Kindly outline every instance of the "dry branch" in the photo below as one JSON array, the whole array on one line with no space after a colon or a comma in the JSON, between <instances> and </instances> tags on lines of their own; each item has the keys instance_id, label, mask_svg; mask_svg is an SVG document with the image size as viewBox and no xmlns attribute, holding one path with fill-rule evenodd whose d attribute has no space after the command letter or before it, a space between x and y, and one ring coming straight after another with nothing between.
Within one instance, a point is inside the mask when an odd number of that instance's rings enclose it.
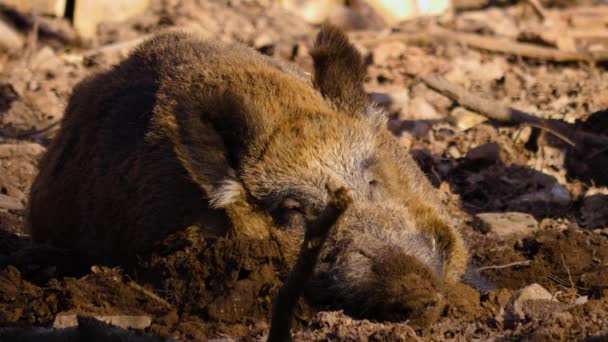
<instances>
[{"instance_id":1,"label":"dry branch","mask_svg":"<svg viewBox=\"0 0 608 342\"><path fill-rule=\"evenodd\" d=\"M475 270L479 272L486 270L496 270L501 269L518 266L528 266L532 263L531 262L530 260L526 260L524 261L514 262L502 265L493 265L480 267Z\"/></svg>"},{"instance_id":2,"label":"dry branch","mask_svg":"<svg viewBox=\"0 0 608 342\"><path fill-rule=\"evenodd\" d=\"M539 17L543 20L546 20L548 17L546 11L542 5L538 0L528 0L528 2L534 10Z\"/></svg>"},{"instance_id":3,"label":"dry branch","mask_svg":"<svg viewBox=\"0 0 608 342\"><path fill-rule=\"evenodd\" d=\"M452 31L444 28L434 27L423 33L397 33L384 37L375 37L368 34L362 34L352 35L352 38L367 48L372 48L378 45L386 42L399 41L414 44L428 44L432 42L457 42L472 48L493 52L503 53L522 57L539 59L556 62L595 62L608 61L608 53L602 52L587 53L566 51L540 46L534 44L517 42L507 38L492 36L486 36L475 34Z\"/></svg>"},{"instance_id":4,"label":"dry branch","mask_svg":"<svg viewBox=\"0 0 608 342\"><path fill-rule=\"evenodd\" d=\"M82 57L89 58L99 54L106 53L110 54L115 53L127 53L129 52L139 45L153 36L153 34L147 34L133 39L116 42L86 51Z\"/></svg>"},{"instance_id":5,"label":"dry branch","mask_svg":"<svg viewBox=\"0 0 608 342\"><path fill-rule=\"evenodd\" d=\"M438 75L417 76L409 74L416 77L426 84L432 89L444 95L465 107L489 118L501 122L515 125L520 124L529 124L534 127L544 129L549 133L577 149L581 149L585 147L592 147L603 148L608 145L608 137L584 131L572 125L561 120L547 119L541 118L513 108L505 106L495 101L483 98L469 92L464 88L458 85L451 83L444 78Z\"/></svg>"},{"instance_id":6,"label":"dry branch","mask_svg":"<svg viewBox=\"0 0 608 342\"><path fill-rule=\"evenodd\" d=\"M5 49L11 51L16 51L20 49L23 45L23 40L21 36L10 26L2 20L0 18L0 49Z\"/></svg>"},{"instance_id":7,"label":"dry branch","mask_svg":"<svg viewBox=\"0 0 608 342\"><path fill-rule=\"evenodd\" d=\"M320 252L335 223L346 209L352 201L345 188L334 190L328 189L330 199L329 203L323 212L316 218L312 220L308 220L304 239L296 262L289 274L286 280L279 290L275 297L272 312L271 326L268 339L268 342L286 341L291 341L291 328L294 312L297 302L303 291L305 283L310 279L314 272Z\"/></svg>"}]
</instances>

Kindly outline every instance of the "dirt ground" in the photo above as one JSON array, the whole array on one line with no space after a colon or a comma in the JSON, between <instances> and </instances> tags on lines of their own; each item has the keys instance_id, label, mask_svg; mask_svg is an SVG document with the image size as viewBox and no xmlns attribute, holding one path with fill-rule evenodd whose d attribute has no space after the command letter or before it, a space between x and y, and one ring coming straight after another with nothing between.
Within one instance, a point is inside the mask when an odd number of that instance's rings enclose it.
<instances>
[{"instance_id":1,"label":"dirt ground","mask_svg":"<svg viewBox=\"0 0 608 342\"><path fill-rule=\"evenodd\" d=\"M436 187L469 245L472 266L497 289L484 294L464 284L446 290L444 307L438 320L424 327L406 322L392 323L353 319L342 313L311 307L301 300L296 317L295 340L375 340L608 340L608 149L570 145L566 139L538 126L485 121L411 75L439 74L472 93L541 117L562 120L582 131L608 138L608 74L603 63L575 62L559 63L477 50L455 41L407 42L383 39L391 31L373 17L365 31L352 33L354 37L374 37L373 45L356 39L369 62L366 87L371 99L391 110L389 128L411 153ZM241 42L310 70L311 62L307 53L317 28L271 1L154 0L148 11L124 23L102 23L94 40L86 43L67 41L47 32L33 33L33 27L4 8L3 16L16 22L27 43L20 52L0 54L0 341L3 329L51 328L58 314L76 313L86 315L146 315L152 320L142 333L181 340L236 339L256 341L266 337L272 298L289 270L277 241L205 239L200 232L206 227L193 226L160 242L154 254L143 259L137 271L129 274L99 266L83 270L76 266L68 252L32 243L25 231L24 216L30 184L37 171L36 163L53 136L73 86L84 77L107 68L125 56L139 37L171 27L186 28L217 39ZM407 22L392 31L420 33L435 24L465 32L512 36L539 20L521 9L527 4L502 3L498 6ZM526 212L533 223L527 231L503 234L495 226L479 224L479 213ZM517 291L536 282L551 294L551 300L532 299L516 305ZM356 24L341 17L332 19L350 29ZM359 7L357 21L366 16L366 10Z\"/></svg>"}]
</instances>

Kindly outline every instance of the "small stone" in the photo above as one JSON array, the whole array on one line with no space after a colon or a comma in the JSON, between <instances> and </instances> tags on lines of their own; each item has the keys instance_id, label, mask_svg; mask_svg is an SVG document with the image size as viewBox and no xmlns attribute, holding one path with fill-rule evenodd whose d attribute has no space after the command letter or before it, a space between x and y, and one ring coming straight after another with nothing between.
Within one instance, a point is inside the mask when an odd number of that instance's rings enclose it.
<instances>
[{"instance_id":1,"label":"small stone","mask_svg":"<svg viewBox=\"0 0 608 342\"><path fill-rule=\"evenodd\" d=\"M473 148L468 151L465 157L467 163L481 164L486 165L494 164L500 160L500 148L498 144L494 143L486 143Z\"/></svg>"},{"instance_id":2,"label":"small stone","mask_svg":"<svg viewBox=\"0 0 608 342\"><path fill-rule=\"evenodd\" d=\"M399 112L399 119L403 117L405 113L404 112L408 110L410 102L409 92L408 92L407 88L397 90L390 92L391 100L391 105L390 109L394 112Z\"/></svg>"},{"instance_id":3,"label":"small stone","mask_svg":"<svg viewBox=\"0 0 608 342\"><path fill-rule=\"evenodd\" d=\"M392 101L392 97L387 93L377 92L373 92L368 94L368 98L370 102L372 102L382 107L389 108L391 107Z\"/></svg>"},{"instance_id":4,"label":"small stone","mask_svg":"<svg viewBox=\"0 0 608 342\"><path fill-rule=\"evenodd\" d=\"M524 205L532 206L536 204L547 206L565 207L569 206L572 200L570 193L560 184L556 182L552 185L550 189L540 190L542 191L531 192L514 199L512 202L515 203L519 202L520 205Z\"/></svg>"},{"instance_id":5,"label":"small stone","mask_svg":"<svg viewBox=\"0 0 608 342\"><path fill-rule=\"evenodd\" d=\"M50 15L58 17L64 16L67 0L2 0L1 2L5 5L7 5L23 13L29 13L33 11L39 14Z\"/></svg>"},{"instance_id":6,"label":"small stone","mask_svg":"<svg viewBox=\"0 0 608 342\"><path fill-rule=\"evenodd\" d=\"M507 311L514 316L519 319L525 319L524 307L525 303L529 301L536 301L540 300L549 301L556 301L553 295L540 285L535 283L525 287L514 293L507 307Z\"/></svg>"},{"instance_id":7,"label":"small stone","mask_svg":"<svg viewBox=\"0 0 608 342\"><path fill-rule=\"evenodd\" d=\"M140 329L140 330L148 328L151 324L151 319L149 316L141 315L93 315L91 317L99 321L125 329ZM78 314L62 313L58 313L53 323L53 328L58 329L78 326Z\"/></svg>"},{"instance_id":8,"label":"small stone","mask_svg":"<svg viewBox=\"0 0 608 342\"><path fill-rule=\"evenodd\" d=\"M388 0L367 0L366 2L375 10L378 15L391 25L395 25L405 20L430 15L438 15L447 11L450 7L451 2L448 0L440 0L425 2L420 2L412 0L404 0L400 1Z\"/></svg>"},{"instance_id":9,"label":"small stone","mask_svg":"<svg viewBox=\"0 0 608 342\"><path fill-rule=\"evenodd\" d=\"M378 45L373 51L373 59L375 64L380 65L386 65L387 62L392 59L396 59L405 54L407 47L404 43L400 42L389 42Z\"/></svg>"},{"instance_id":10,"label":"small stone","mask_svg":"<svg viewBox=\"0 0 608 342\"><path fill-rule=\"evenodd\" d=\"M359 13L348 7L344 6L336 6L331 12L328 18L328 21L340 28L347 31L354 30L361 30L367 28L368 24L366 18Z\"/></svg>"},{"instance_id":11,"label":"small stone","mask_svg":"<svg viewBox=\"0 0 608 342\"><path fill-rule=\"evenodd\" d=\"M94 38L99 23L108 21L119 22L124 21L142 12L148 7L150 0L97 0L95 1L76 1L74 6L73 25L80 36L86 39Z\"/></svg>"},{"instance_id":12,"label":"small stone","mask_svg":"<svg viewBox=\"0 0 608 342\"><path fill-rule=\"evenodd\" d=\"M531 235L538 230L538 223L533 216L525 213L515 212L508 212L504 213L481 213L476 215L473 223L481 232L493 237L500 239L521 239Z\"/></svg>"},{"instance_id":13,"label":"small stone","mask_svg":"<svg viewBox=\"0 0 608 342\"><path fill-rule=\"evenodd\" d=\"M266 34L262 34L256 38L255 39L253 43L253 45L256 49L263 48L263 47L273 45L274 41L274 40L270 35Z\"/></svg>"},{"instance_id":14,"label":"small stone","mask_svg":"<svg viewBox=\"0 0 608 342\"><path fill-rule=\"evenodd\" d=\"M45 46L38 51L29 61L30 68L41 71L46 72L54 72L60 69L62 65L62 61L49 46Z\"/></svg>"},{"instance_id":15,"label":"small stone","mask_svg":"<svg viewBox=\"0 0 608 342\"><path fill-rule=\"evenodd\" d=\"M302 17L308 24L318 25L326 21L337 6L342 6L342 2L338 0L314 1L309 0L305 1L297 0L284 0L280 2L284 8Z\"/></svg>"},{"instance_id":16,"label":"small stone","mask_svg":"<svg viewBox=\"0 0 608 342\"><path fill-rule=\"evenodd\" d=\"M584 197L580 210L581 224L586 228L599 228L608 227L608 195L598 193Z\"/></svg>"},{"instance_id":17,"label":"small stone","mask_svg":"<svg viewBox=\"0 0 608 342\"><path fill-rule=\"evenodd\" d=\"M526 144L529 140L531 136L532 132L532 127L528 126L525 126L518 130L517 130L515 134L514 133L515 142L519 144Z\"/></svg>"},{"instance_id":18,"label":"small stone","mask_svg":"<svg viewBox=\"0 0 608 342\"><path fill-rule=\"evenodd\" d=\"M411 148L414 138L412 134L408 132L402 132L398 139L400 145L407 149L407 150L411 149Z\"/></svg>"},{"instance_id":19,"label":"small stone","mask_svg":"<svg viewBox=\"0 0 608 342\"><path fill-rule=\"evenodd\" d=\"M577 305L584 305L588 300L588 296L580 296L575 300L574 304Z\"/></svg>"},{"instance_id":20,"label":"small stone","mask_svg":"<svg viewBox=\"0 0 608 342\"><path fill-rule=\"evenodd\" d=\"M447 150L447 155L452 158L455 159L461 158L462 156L462 154L458 148L454 145L450 145Z\"/></svg>"},{"instance_id":21,"label":"small stone","mask_svg":"<svg viewBox=\"0 0 608 342\"><path fill-rule=\"evenodd\" d=\"M409 106L407 115L406 115L408 119L413 120L426 120L441 119L445 117L438 113L434 106L430 104L427 100L421 97L415 97L409 102Z\"/></svg>"},{"instance_id":22,"label":"small stone","mask_svg":"<svg viewBox=\"0 0 608 342\"><path fill-rule=\"evenodd\" d=\"M486 117L462 107L458 107L451 111L450 115L456 120L456 126L463 131L465 131L482 123L488 120Z\"/></svg>"},{"instance_id":23,"label":"small stone","mask_svg":"<svg viewBox=\"0 0 608 342\"><path fill-rule=\"evenodd\" d=\"M22 48L24 43L22 37L18 34L16 30L4 22L5 21L0 20L0 50L4 50L12 52L17 51Z\"/></svg>"}]
</instances>

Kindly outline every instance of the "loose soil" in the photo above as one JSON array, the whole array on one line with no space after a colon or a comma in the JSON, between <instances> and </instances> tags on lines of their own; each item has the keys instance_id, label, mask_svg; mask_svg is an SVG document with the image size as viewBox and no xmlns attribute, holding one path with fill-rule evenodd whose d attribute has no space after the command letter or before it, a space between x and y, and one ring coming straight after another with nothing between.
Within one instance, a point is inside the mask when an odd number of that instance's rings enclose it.
<instances>
[{"instance_id":1,"label":"loose soil","mask_svg":"<svg viewBox=\"0 0 608 342\"><path fill-rule=\"evenodd\" d=\"M472 266L497 289L485 294L463 284L446 289L444 306L438 320L425 327L355 319L341 313L308 306L303 299L297 308L295 340L441 340L452 339L608 340L608 190L608 151L596 151L585 156L569 153L555 138L533 127L511 127L487 121L465 130L444 120L459 106L410 77L407 73L439 73L475 93L542 116L574 122L585 130L607 136L608 74L602 66L546 63L481 52L450 42L423 46L385 43L365 51L369 63L365 89L371 92L392 94L390 129L411 152L434 185L438 187L455 224L461 229L470 249ZM32 243L25 230L24 216L30 184L37 171L36 164L55 132L72 87L80 80L121 60L126 51L93 49L179 25L218 39L243 42L271 55L295 62L310 71L308 52L316 28L270 1L153 1L149 11L126 22L101 24L97 37L83 46L41 36L16 55L0 55L0 196L13 207L0 210L0 341L5 328L51 327L58 313L148 315L153 321L144 333L182 340L225 338L259 340L266 336L273 296L288 272L287 262L281 253L281 241L243 240L201 237L204 226L192 226L161 241L153 254L143 257L134 273L98 266L82 269L67 251ZM477 213L515 211L530 213L539 221L539 229L520 239L498 240L475 228L473 216ZM509 315L509 302L515 291L533 283L539 283L557 298L554 302L541 301L524 306L524 318ZM424 29L431 18L406 24L403 28ZM567 191L568 201L554 194L555 189ZM398 103L394 98L407 98L406 104ZM460 14L450 20L459 22Z\"/></svg>"}]
</instances>

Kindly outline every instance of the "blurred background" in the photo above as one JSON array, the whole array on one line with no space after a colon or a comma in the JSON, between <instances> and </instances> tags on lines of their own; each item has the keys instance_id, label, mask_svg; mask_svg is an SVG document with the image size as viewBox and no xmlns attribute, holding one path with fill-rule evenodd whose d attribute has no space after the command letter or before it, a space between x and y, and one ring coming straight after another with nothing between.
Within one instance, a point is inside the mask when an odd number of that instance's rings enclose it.
<instances>
[{"instance_id":1,"label":"blurred background","mask_svg":"<svg viewBox=\"0 0 608 342\"><path fill-rule=\"evenodd\" d=\"M14 235L0 238L0 261L22 255L13 237L24 236L24 216L30 184L37 171L36 163L53 138L74 85L87 76L105 70L125 57L133 48L156 32L168 29L188 30L212 39L242 43L268 55L298 64L309 72L312 66L308 52L320 24L327 21L344 29L365 58L367 69L365 87L371 101L388 110L390 117L388 127L403 146L408 149L436 187L470 245L472 263L503 292L483 297L470 288L459 289L454 302L428 336L438 340L449 338L484 339L497 337L516 338L576 339L608 331L608 117L608 1L600 0L191 0L0 0L0 230ZM302 340L350 335L354 340L412 337L405 325L383 325L326 314L317 317L312 330L299 333ZM12 323L50 325L59 308L41 300L42 288L21 297L0 286L0 317ZM154 321L153 332L180 336L210 336L203 326L214 318L196 316L208 309L198 300L184 316ZM509 325L504 315L509 301L518 299L516 290L538 282L565 306L554 304L509 316ZM266 329L235 314L212 328L240 335ZM0 285L14 283L8 275L20 277L17 270L0 274ZM242 309L265 313L260 303ZM41 268L48 279L57 275L46 268ZM69 294L76 290L60 286L58 291ZM108 308L124 305L108 299ZM62 301L62 309L70 309L69 301ZM29 263L20 271L33 269Z\"/></svg>"}]
</instances>

